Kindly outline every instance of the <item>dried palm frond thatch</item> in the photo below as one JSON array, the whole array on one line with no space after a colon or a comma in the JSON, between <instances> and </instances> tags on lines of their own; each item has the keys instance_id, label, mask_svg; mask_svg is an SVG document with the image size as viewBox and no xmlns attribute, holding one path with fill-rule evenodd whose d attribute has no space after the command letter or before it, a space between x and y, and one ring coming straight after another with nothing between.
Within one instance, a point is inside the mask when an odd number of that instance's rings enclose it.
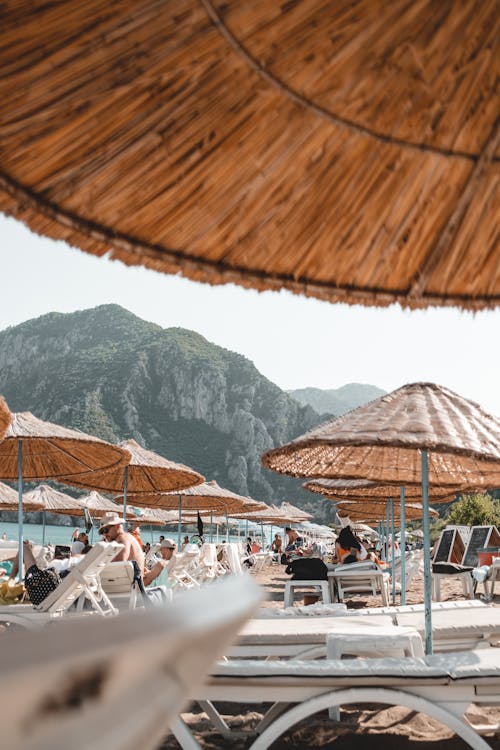
<instances>
[{"instance_id":1,"label":"dried palm frond thatch","mask_svg":"<svg viewBox=\"0 0 500 750\"><path fill-rule=\"evenodd\" d=\"M278 472L300 477L366 479L385 484L414 485L421 481L420 451L425 448L429 453L429 484L437 487L485 489L500 486L500 419L488 414L478 405L441 386L430 383L417 383L404 386L321 426L285 445L267 452L262 459L265 466Z\"/></svg>"},{"instance_id":2,"label":"dried palm frond thatch","mask_svg":"<svg viewBox=\"0 0 500 750\"><path fill-rule=\"evenodd\" d=\"M18 492L13 489L9 486L3 483L0 483L0 511L11 512L18 512ZM24 512L34 512L44 510L40 502L28 502L25 495L23 501L22 508Z\"/></svg>"},{"instance_id":3,"label":"dried palm frond thatch","mask_svg":"<svg viewBox=\"0 0 500 750\"><path fill-rule=\"evenodd\" d=\"M11 414L6 403L4 399L0 395L0 440L3 438L11 421Z\"/></svg>"},{"instance_id":4,"label":"dried palm frond thatch","mask_svg":"<svg viewBox=\"0 0 500 750\"><path fill-rule=\"evenodd\" d=\"M171 461L152 451L145 449L132 439L121 441L120 447L130 455L130 462L127 466L128 479L127 480L128 494L165 492L172 490L180 490L203 482L203 477L196 471L182 464ZM115 471L93 472L75 479L71 477L64 478L68 484L113 493L124 492L125 467L121 466ZM138 504L135 499L133 504Z\"/></svg>"},{"instance_id":5,"label":"dried palm frond thatch","mask_svg":"<svg viewBox=\"0 0 500 750\"><path fill-rule=\"evenodd\" d=\"M304 488L333 501L351 500L366 501L364 500L383 501L389 499L398 500L400 496L400 489L398 485L383 485L372 481L360 479L353 480L345 479L316 479L303 484ZM429 492L429 497L433 503L441 503L450 502L461 489L457 488L454 492L451 487L443 488L432 486ZM405 500L420 500L422 492L421 485L406 485L404 488Z\"/></svg>"},{"instance_id":6,"label":"dried palm frond thatch","mask_svg":"<svg viewBox=\"0 0 500 750\"><path fill-rule=\"evenodd\" d=\"M78 500L45 484L41 484L34 489L24 495L23 502L30 503L39 504L41 509L49 512L63 515L80 516L84 516L84 507Z\"/></svg>"},{"instance_id":7,"label":"dried palm frond thatch","mask_svg":"<svg viewBox=\"0 0 500 750\"><path fill-rule=\"evenodd\" d=\"M91 516L95 518L100 518L107 513L113 512L123 516L123 508L116 503L95 491L91 491L89 494L79 498L79 503L89 511ZM127 507L127 518L131 518L135 517L134 511Z\"/></svg>"},{"instance_id":8,"label":"dried palm frond thatch","mask_svg":"<svg viewBox=\"0 0 500 750\"><path fill-rule=\"evenodd\" d=\"M182 511L190 510L210 510L220 512L234 512L257 508L260 504L253 500L221 487L214 480L181 490L168 492L157 492L153 494L136 494L131 501L134 505L166 509L178 509L180 498L182 506Z\"/></svg>"},{"instance_id":9,"label":"dried palm frond thatch","mask_svg":"<svg viewBox=\"0 0 500 750\"><path fill-rule=\"evenodd\" d=\"M371 0L340 0L332 13L326 1L286 2L275 0L223 3L212 0L123 0L107 12L97 0L61 0L55 3L8 3L2 12L1 98L2 168L0 175L0 209L26 222L34 231L62 240L98 256L110 252L112 258L213 283L233 282L263 290L283 288L327 300L379 305L397 302L409 307L450 304L475 310L500 304L499 244L500 140L496 86L499 56L494 54L500 29L497 0L446 3L446 12L437 12L434 0L411 3L375 3Z\"/></svg>"},{"instance_id":10,"label":"dried palm frond thatch","mask_svg":"<svg viewBox=\"0 0 500 750\"><path fill-rule=\"evenodd\" d=\"M128 464L129 456L127 451L91 435L38 419L29 412L12 413L12 421L8 428L4 439L0 444L0 479L13 480L18 478L18 443L22 440L23 460L23 478L27 481L43 479L83 476L93 470L115 469Z\"/></svg>"},{"instance_id":11,"label":"dried palm frond thatch","mask_svg":"<svg viewBox=\"0 0 500 750\"><path fill-rule=\"evenodd\" d=\"M384 520L386 516L387 507L385 503L360 502L351 502L347 501L342 503L337 503L337 514L341 517L348 515L350 517L357 520L368 520L375 521ZM413 502L405 503L405 517L407 521L410 520L421 519L423 515L423 507L421 503ZM400 520L400 507L395 505L394 508L394 514L395 520ZM429 513L431 517L436 517L440 514L433 508L429 508Z\"/></svg>"}]
</instances>

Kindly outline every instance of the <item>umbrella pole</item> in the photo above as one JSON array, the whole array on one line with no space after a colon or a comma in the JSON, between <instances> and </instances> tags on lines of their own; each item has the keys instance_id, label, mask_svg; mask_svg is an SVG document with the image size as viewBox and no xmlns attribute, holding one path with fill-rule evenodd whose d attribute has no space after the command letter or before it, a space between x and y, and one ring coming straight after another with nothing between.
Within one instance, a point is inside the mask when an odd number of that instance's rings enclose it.
<instances>
[{"instance_id":1,"label":"umbrella pole","mask_svg":"<svg viewBox=\"0 0 500 750\"><path fill-rule=\"evenodd\" d=\"M23 493L23 441L18 439L18 542L19 546L18 553L18 579L19 581L23 580L23 507L22 503Z\"/></svg>"},{"instance_id":2,"label":"umbrella pole","mask_svg":"<svg viewBox=\"0 0 500 750\"><path fill-rule=\"evenodd\" d=\"M42 520L43 524L42 531L42 546L46 545L45 544L46 528L46 511L44 508L43 513Z\"/></svg>"},{"instance_id":3,"label":"umbrella pole","mask_svg":"<svg viewBox=\"0 0 500 750\"><path fill-rule=\"evenodd\" d=\"M127 501L128 479L128 465L126 465L124 473L124 483L123 506L123 519L125 523L127 519Z\"/></svg>"},{"instance_id":4,"label":"umbrella pole","mask_svg":"<svg viewBox=\"0 0 500 750\"><path fill-rule=\"evenodd\" d=\"M400 486L400 523L401 537L400 542L401 564L401 605L406 605L406 535L405 502L405 486Z\"/></svg>"},{"instance_id":5,"label":"umbrella pole","mask_svg":"<svg viewBox=\"0 0 500 750\"><path fill-rule=\"evenodd\" d=\"M225 514L226 516L226 542L229 543L229 521L227 509Z\"/></svg>"},{"instance_id":6,"label":"umbrella pole","mask_svg":"<svg viewBox=\"0 0 500 750\"><path fill-rule=\"evenodd\" d=\"M262 550L266 549L265 548L264 531L263 521L261 519L261 532L262 546Z\"/></svg>"},{"instance_id":7,"label":"umbrella pole","mask_svg":"<svg viewBox=\"0 0 500 750\"><path fill-rule=\"evenodd\" d=\"M180 494L178 497L178 541L177 550L180 551L181 549L181 535L182 531L181 531L182 509L182 497Z\"/></svg>"},{"instance_id":8,"label":"umbrella pole","mask_svg":"<svg viewBox=\"0 0 500 750\"><path fill-rule=\"evenodd\" d=\"M210 511L210 541L212 544L213 540L213 511Z\"/></svg>"},{"instance_id":9,"label":"umbrella pole","mask_svg":"<svg viewBox=\"0 0 500 750\"><path fill-rule=\"evenodd\" d=\"M245 519L245 538L248 539L248 519Z\"/></svg>"},{"instance_id":10,"label":"umbrella pole","mask_svg":"<svg viewBox=\"0 0 500 750\"><path fill-rule=\"evenodd\" d=\"M391 528L392 542L391 549L392 553L391 558L391 568L392 590L392 596L393 606L396 602L396 580L395 557L395 520L394 505L394 501L391 497L390 505L391 515Z\"/></svg>"},{"instance_id":11,"label":"umbrella pole","mask_svg":"<svg viewBox=\"0 0 500 750\"><path fill-rule=\"evenodd\" d=\"M428 455L426 450L421 450L421 459L422 489L423 521L424 545L424 598L425 620L425 652L427 656L433 654L432 631L432 613L431 590L431 572L430 549L429 499L428 494L429 485L428 478Z\"/></svg>"}]
</instances>

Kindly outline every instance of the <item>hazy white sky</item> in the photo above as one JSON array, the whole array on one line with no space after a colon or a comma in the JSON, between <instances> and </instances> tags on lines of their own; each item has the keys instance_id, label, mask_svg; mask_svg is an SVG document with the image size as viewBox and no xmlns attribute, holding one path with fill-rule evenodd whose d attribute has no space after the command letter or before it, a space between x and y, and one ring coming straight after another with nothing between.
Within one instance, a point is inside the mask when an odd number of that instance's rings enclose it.
<instances>
[{"instance_id":1,"label":"hazy white sky","mask_svg":"<svg viewBox=\"0 0 500 750\"><path fill-rule=\"evenodd\" d=\"M481 404L492 413L500 415L500 310L472 314L446 309L406 312L397 306L381 309L329 304L283 292L258 293L231 285L212 287L90 256L67 246L32 234L22 223L0 216L0 245L2 276L0 299L0 329L52 311L69 312L111 302L120 304L142 318L166 327L180 326L198 331L212 342L247 356L266 377L285 389L305 387L335 388L350 382L370 383L390 391L408 382L431 381L444 385Z\"/></svg>"}]
</instances>

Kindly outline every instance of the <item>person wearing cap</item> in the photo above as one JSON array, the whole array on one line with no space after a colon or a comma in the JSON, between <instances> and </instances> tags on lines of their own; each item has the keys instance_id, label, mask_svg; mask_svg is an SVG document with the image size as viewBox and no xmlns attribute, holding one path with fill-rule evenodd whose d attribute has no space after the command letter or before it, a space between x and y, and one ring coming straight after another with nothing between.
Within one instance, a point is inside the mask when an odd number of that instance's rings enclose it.
<instances>
[{"instance_id":1,"label":"person wearing cap","mask_svg":"<svg viewBox=\"0 0 500 750\"><path fill-rule=\"evenodd\" d=\"M166 538L161 542L159 552L161 557L149 571L146 571L143 577L144 585L149 586L154 582L158 585L166 585L168 588L168 572L169 564L173 557L176 545L172 539Z\"/></svg>"},{"instance_id":2,"label":"person wearing cap","mask_svg":"<svg viewBox=\"0 0 500 750\"><path fill-rule=\"evenodd\" d=\"M142 575L144 568L144 554L142 548L133 535L125 531L122 524L122 518L115 513L111 512L105 514L101 520L101 524L99 528L99 534L103 535L105 541L110 542L116 542L123 545L123 549L121 549L113 559L113 561L131 561L136 562Z\"/></svg>"}]
</instances>

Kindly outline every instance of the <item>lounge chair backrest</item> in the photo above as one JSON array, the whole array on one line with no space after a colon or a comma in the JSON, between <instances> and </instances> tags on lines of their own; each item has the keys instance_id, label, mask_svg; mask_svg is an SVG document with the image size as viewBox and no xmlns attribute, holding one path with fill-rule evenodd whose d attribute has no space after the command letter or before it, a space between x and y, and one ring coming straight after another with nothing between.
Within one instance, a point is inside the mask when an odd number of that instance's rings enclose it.
<instances>
[{"instance_id":1,"label":"lounge chair backrest","mask_svg":"<svg viewBox=\"0 0 500 750\"><path fill-rule=\"evenodd\" d=\"M132 587L134 580L134 569L133 564L129 561L120 561L118 562L110 562L103 568L100 574L100 580L102 588L107 594L129 593Z\"/></svg>"},{"instance_id":2,"label":"lounge chair backrest","mask_svg":"<svg viewBox=\"0 0 500 750\"><path fill-rule=\"evenodd\" d=\"M32 633L13 633L0 640L0 658L2 665L2 679L0 683L0 703L6 720L2 729L2 746L14 750L56 748L121 750L125 747L154 750L161 745L169 726L197 688L218 655L224 652L244 622L260 604L261 592L253 581L230 578L208 588L180 594L171 607L158 607L127 612L116 618L91 617L40 629L35 638Z\"/></svg>"},{"instance_id":3,"label":"lounge chair backrest","mask_svg":"<svg viewBox=\"0 0 500 750\"><path fill-rule=\"evenodd\" d=\"M90 588L96 589L98 576L102 570L116 555L123 545L112 542L97 542L77 566L75 566L56 588L38 605L33 608L40 612L61 613L67 610L73 603L77 599Z\"/></svg>"}]
</instances>

